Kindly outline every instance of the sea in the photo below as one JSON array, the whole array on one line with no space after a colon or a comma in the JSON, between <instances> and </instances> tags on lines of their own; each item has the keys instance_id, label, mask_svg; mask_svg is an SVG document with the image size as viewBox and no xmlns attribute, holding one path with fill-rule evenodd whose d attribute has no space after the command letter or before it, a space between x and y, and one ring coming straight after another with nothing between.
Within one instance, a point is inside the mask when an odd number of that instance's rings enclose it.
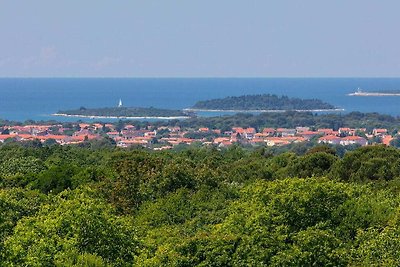
<instances>
[{"instance_id":1,"label":"sea","mask_svg":"<svg viewBox=\"0 0 400 267\"><path fill-rule=\"evenodd\" d=\"M359 88L366 91L395 90L400 90L400 78L0 78L0 119L19 121L33 120L38 121L56 120L61 121L76 121L78 118L58 117L50 115L60 110L75 109L82 107L90 108L109 107L116 107L121 99L125 107L151 107L173 109L182 109L192 107L197 101L232 96L238 96L246 94L268 94L284 95L306 99L313 98L320 99L342 109L341 114L354 111L367 112L376 112L400 117L400 96L389 96L371 97L349 96L347 94L354 92ZM210 116L223 115L228 113L199 112L198 116ZM82 118L81 121L93 121L94 119ZM102 119L102 121L112 121L113 119Z\"/></svg>"}]
</instances>

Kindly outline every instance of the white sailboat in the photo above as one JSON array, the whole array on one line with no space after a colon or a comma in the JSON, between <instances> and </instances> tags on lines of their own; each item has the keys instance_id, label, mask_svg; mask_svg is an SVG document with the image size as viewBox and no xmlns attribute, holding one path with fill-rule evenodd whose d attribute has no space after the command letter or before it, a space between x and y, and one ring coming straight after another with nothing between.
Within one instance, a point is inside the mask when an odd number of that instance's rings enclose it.
<instances>
[{"instance_id":1,"label":"white sailboat","mask_svg":"<svg viewBox=\"0 0 400 267\"><path fill-rule=\"evenodd\" d=\"M123 105L123 104L121 99L119 99L118 107L122 107Z\"/></svg>"}]
</instances>

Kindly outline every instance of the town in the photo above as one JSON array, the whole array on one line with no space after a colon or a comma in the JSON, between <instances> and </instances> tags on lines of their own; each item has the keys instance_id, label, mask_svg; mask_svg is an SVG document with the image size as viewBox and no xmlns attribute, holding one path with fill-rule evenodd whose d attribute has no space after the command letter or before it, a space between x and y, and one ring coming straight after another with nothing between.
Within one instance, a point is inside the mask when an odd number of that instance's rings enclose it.
<instances>
[{"instance_id":1,"label":"town","mask_svg":"<svg viewBox=\"0 0 400 267\"><path fill-rule=\"evenodd\" d=\"M394 138L387 129L374 129L370 132L363 128L316 129L311 127L281 128L263 128L258 131L254 128L232 127L228 132L217 129L202 128L194 129L189 128L185 129L175 126L148 126L143 128L130 124L119 125L110 123L59 123L61 124L43 125L6 126L0 127L0 142L37 140L45 144L58 144L63 145L78 144L89 140L107 138L112 139L118 147L125 148L135 146L140 146L158 150L171 149L180 144L190 145L195 143L207 146L227 147L233 144L277 146L283 146L295 143L314 141L321 144L342 145L357 145L364 146L379 143L389 146Z\"/></svg>"}]
</instances>

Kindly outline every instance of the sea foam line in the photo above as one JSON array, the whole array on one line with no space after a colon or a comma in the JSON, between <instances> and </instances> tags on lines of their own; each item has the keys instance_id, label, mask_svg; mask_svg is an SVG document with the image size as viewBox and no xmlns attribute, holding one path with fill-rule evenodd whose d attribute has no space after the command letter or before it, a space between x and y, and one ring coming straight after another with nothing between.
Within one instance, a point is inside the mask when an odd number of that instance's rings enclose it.
<instances>
[{"instance_id":1,"label":"sea foam line","mask_svg":"<svg viewBox=\"0 0 400 267\"><path fill-rule=\"evenodd\" d=\"M184 116L166 117L162 117L142 116L135 117L125 116L97 116L79 115L67 114L59 113L50 114L53 116L72 117L84 118L101 119L163 119L167 120L182 119L186 119L191 118L188 116Z\"/></svg>"}]
</instances>

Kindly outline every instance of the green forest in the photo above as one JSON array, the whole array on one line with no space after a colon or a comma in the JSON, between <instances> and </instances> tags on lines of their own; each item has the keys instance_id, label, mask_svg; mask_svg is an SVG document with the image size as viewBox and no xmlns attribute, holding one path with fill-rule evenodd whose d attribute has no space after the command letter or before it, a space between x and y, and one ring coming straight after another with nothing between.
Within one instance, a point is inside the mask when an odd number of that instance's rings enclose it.
<instances>
[{"instance_id":1,"label":"green forest","mask_svg":"<svg viewBox=\"0 0 400 267\"><path fill-rule=\"evenodd\" d=\"M320 114L309 112L303 112L290 111L279 113L272 113L266 112L258 114L240 113L234 115L230 115L209 117L198 117L181 120L158 121L154 122L138 121L131 121L130 123L144 127L151 125L154 126L177 126L196 129L202 127L207 127L211 129L218 129L229 130L233 127L253 127L260 130L266 127L276 127L294 128L300 126L308 126L316 129L321 128L337 129L341 127L364 128L371 130L375 128L385 128L394 131L400 128L400 118L384 114L374 113L351 112L342 114L338 113Z\"/></svg>"},{"instance_id":2,"label":"green forest","mask_svg":"<svg viewBox=\"0 0 400 267\"><path fill-rule=\"evenodd\" d=\"M193 109L216 110L306 110L329 109L336 109L333 105L324 102L318 99L307 99L293 98L286 96L280 96L268 94L257 95L230 96L225 98L198 101L193 107Z\"/></svg>"},{"instance_id":3,"label":"green forest","mask_svg":"<svg viewBox=\"0 0 400 267\"><path fill-rule=\"evenodd\" d=\"M341 127L364 128L371 130L374 128L385 128L392 131L400 129L400 117L396 117L389 115L377 113L364 113L360 112L338 113L329 113L321 114L309 112L304 112L289 111L285 112L279 112L275 113L265 112L259 114L243 113L238 113L233 115L229 115L208 117L192 117L187 119L181 120L176 119L168 120L146 121L142 120L121 120L116 124L132 124L141 128L152 126L156 127L163 126L177 126L196 129L203 127L207 127L211 129L218 129L229 130L233 127L253 127L260 130L266 127L276 127L294 128L298 126L307 126L317 128L328 128L336 130ZM48 121L38 121L28 120L24 122L11 121L0 119L0 127L6 125L18 125L35 124L39 125L44 124L59 124L56 120ZM62 123L65 125L71 124L69 123ZM191 116L192 114L186 114Z\"/></svg>"},{"instance_id":4,"label":"green forest","mask_svg":"<svg viewBox=\"0 0 400 267\"><path fill-rule=\"evenodd\" d=\"M11 142L0 145L0 266L400 266L400 153L398 149L382 146L367 146L339 155L334 148L326 146L311 147L301 153L287 152L274 154L264 149L245 150L235 145L225 149L191 147L177 151L154 152L143 149L118 149L103 141L89 141L75 146L43 145L34 141L20 143Z\"/></svg>"}]
</instances>

